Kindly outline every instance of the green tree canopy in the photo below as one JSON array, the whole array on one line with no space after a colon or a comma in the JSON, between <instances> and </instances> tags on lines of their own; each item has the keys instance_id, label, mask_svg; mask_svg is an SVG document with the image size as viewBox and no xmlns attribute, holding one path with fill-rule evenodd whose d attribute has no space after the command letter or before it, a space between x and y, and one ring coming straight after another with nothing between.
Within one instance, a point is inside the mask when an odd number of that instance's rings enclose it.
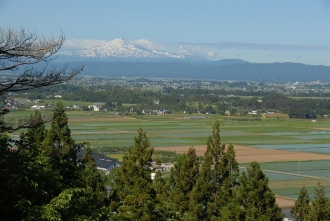
<instances>
[{"instance_id":1,"label":"green tree canopy","mask_svg":"<svg viewBox=\"0 0 330 221\"><path fill-rule=\"evenodd\" d=\"M238 164L235 159L235 152L233 147L231 144L225 151L225 145L221 143L220 136L220 122L216 121L213 126L213 132L211 136L209 136L207 143L207 150L204 155L204 161L201 167L199 179L198 178L191 194L190 207L191 212L197 220L209 220L221 217L221 208L225 206L232 198L233 190L238 184L237 179L239 171Z\"/></svg>"},{"instance_id":2,"label":"green tree canopy","mask_svg":"<svg viewBox=\"0 0 330 221\"><path fill-rule=\"evenodd\" d=\"M290 212L293 218L298 221L304 221L307 216L308 216L310 209L310 198L306 188L304 186L300 191L300 193L297 200L295 201L295 205L291 208Z\"/></svg>"},{"instance_id":3,"label":"green tree canopy","mask_svg":"<svg viewBox=\"0 0 330 221\"><path fill-rule=\"evenodd\" d=\"M52 166L54 171L59 171L62 186L61 189L76 187L77 183L80 179L82 169L83 168L79 167L80 163L77 159L77 152L81 147L81 145L76 144L71 136L71 132L68 125L68 119L64 109L63 104L59 102L56 107L54 111L53 118L50 128L46 133L45 138L42 143L42 147L46 154L50 156L52 160ZM82 186L82 183L79 184Z\"/></svg>"},{"instance_id":4,"label":"green tree canopy","mask_svg":"<svg viewBox=\"0 0 330 221\"><path fill-rule=\"evenodd\" d=\"M169 186L170 192L169 197L173 208L172 209L176 211L180 214L179 216L183 217L189 210L190 194L192 190L196 183L196 181L199 175L199 169L200 165L199 163L199 159L194 148L190 147L187 154L182 154L171 170L167 185Z\"/></svg>"},{"instance_id":5,"label":"green tree canopy","mask_svg":"<svg viewBox=\"0 0 330 221\"><path fill-rule=\"evenodd\" d=\"M129 150L127 154L123 157L123 161L120 168L115 175L113 184L113 188L111 196L111 200L112 200L110 208L112 212L118 216L118 219L131 220L155 220L156 218L154 209L155 205L154 201L156 196L156 193L152 185L151 172L152 155L154 150L150 145L149 140L141 127L138 131L138 135L134 139L134 148Z\"/></svg>"},{"instance_id":6,"label":"green tree canopy","mask_svg":"<svg viewBox=\"0 0 330 221\"><path fill-rule=\"evenodd\" d=\"M319 183L317 188L315 188L315 190L313 198L311 201L312 205L310 210L309 211L308 215L305 220L310 221L319 221L330 220L330 200L325 195L325 191L324 186L323 186Z\"/></svg>"},{"instance_id":7,"label":"green tree canopy","mask_svg":"<svg viewBox=\"0 0 330 221\"><path fill-rule=\"evenodd\" d=\"M238 187L235 198L238 202L239 214L240 217L244 216L246 221L259 220L281 221L284 216L281 212L281 210L276 203L275 197L268 185L268 178L264 174L261 169L259 164L255 161L250 164L251 165L247 168L247 172L243 171L239 179L240 186Z\"/></svg>"}]
</instances>

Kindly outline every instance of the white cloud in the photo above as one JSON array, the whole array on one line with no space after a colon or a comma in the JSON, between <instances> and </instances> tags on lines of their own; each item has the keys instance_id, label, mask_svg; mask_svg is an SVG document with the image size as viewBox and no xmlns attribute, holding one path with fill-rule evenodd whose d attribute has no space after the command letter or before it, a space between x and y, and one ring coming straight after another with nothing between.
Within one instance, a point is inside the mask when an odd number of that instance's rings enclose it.
<instances>
[{"instance_id":1,"label":"white cloud","mask_svg":"<svg viewBox=\"0 0 330 221\"><path fill-rule=\"evenodd\" d=\"M147 39L138 39L136 40L131 41L128 43L135 45L137 45L144 48L152 50L163 50L163 46L158 44L156 44L151 41Z\"/></svg>"},{"instance_id":2,"label":"white cloud","mask_svg":"<svg viewBox=\"0 0 330 221\"><path fill-rule=\"evenodd\" d=\"M203 57L209 59L215 59L217 56L218 54L219 53L214 51L219 51L219 49L217 48L213 48L208 45L201 44L197 43L180 43L179 47L178 45L179 50L178 48L179 53L187 53L197 57Z\"/></svg>"},{"instance_id":3,"label":"white cloud","mask_svg":"<svg viewBox=\"0 0 330 221\"><path fill-rule=\"evenodd\" d=\"M180 45L179 48L180 53L188 53L194 55L199 55L203 54L204 50L202 49L204 48L198 45Z\"/></svg>"},{"instance_id":4,"label":"white cloud","mask_svg":"<svg viewBox=\"0 0 330 221\"><path fill-rule=\"evenodd\" d=\"M178 53L186 52L195 56L203 57L208 59L215 60L235 58L239 58L251 62L261 63L282 62L291 62L321 65L330 65L330 61L329 56L324 55L330 53L330 45L305 45L263 44L255 43L233 42L204 43L190 43L182 42L177 44L177 49Z\"/></svg>"},{"instance_id":5,"label":"white cloud","mask_svg":"<svg viewBox=\"0 0 330 221\"><path fill-rule=\"evenodd\" d=\"M217 57L218 55L219 54L213 51L209 51L207 54L207 56L209 59L213 59Z\"/></svg>"},{"instance_id":6,"label":"white cloud","mask_svg":"<svg viewBox=\"0 0 330 221\"><path fill-rule=\"evenodd\" d=\"M238 49L268 51L330 51L330 45L311 45L279 44L264 44L256 43L236 42L220 42L216 43L180 43L180 44L185 46L186 47L190 46L192 47L196 47L200 46L204 48L211 48L223 50L228 49Z\"/></svg>"},{"instance_id":7,"label":"white cloud","mask_svg":"<svg viewBox=\"0 0 330 221\"><path fill-rule=\"evenodd\" d=\"M203 47L203 45L196 45L194 44L190 45L186 44L188 45L180 45L179 48L179 53L187 53L197 57L203 57L209 59L214 59L218 56L218 52L217 52L213 50L209 50L211 49L207 47Z\"/></svg>"}]
</instances>

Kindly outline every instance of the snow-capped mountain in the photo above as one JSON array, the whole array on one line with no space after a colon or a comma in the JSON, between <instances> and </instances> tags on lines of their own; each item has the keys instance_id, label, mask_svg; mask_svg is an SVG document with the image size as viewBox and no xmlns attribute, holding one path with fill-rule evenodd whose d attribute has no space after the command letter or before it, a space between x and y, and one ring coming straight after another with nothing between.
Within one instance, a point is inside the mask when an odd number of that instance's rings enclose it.
<instances>
[{"instance_id":1,"label":"snow-capped mountain","mask_svg":"<svg viewBox=\"0 0 330 221\"><path fill-rule=\"evenodd\" d=\"M84 50L80 50L68 53L64 53L59 56L63 59L74 60L107 60L135 60L142 61L146 60L150 61L155 60L182 60L199 61L205 59L195 57L187 53L179 54L175 54L163 51L151 50L138 46L127 43L123 38L118 38L99 46Z\"/></svg>"}]
</instances>

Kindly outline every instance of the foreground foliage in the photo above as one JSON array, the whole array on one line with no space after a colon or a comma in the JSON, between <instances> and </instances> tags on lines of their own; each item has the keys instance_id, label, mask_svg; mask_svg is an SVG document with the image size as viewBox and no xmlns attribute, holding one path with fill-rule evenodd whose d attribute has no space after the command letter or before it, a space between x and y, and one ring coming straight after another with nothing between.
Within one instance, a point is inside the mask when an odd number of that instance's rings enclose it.
<instances>
[{"instance_id":1,"label":"foreground foliage","mask_svg":"<svg viewBox=\"0 0 330 221\"><path fill-rule=\"evenodd\" d=\"M323 186L319 183L317 188L315 188L315 190L313 199L310 199L310 198L307 191L305 187L302 188L300 192L299 196L295 203L295 204L290 211L292 216L298 221L314 221L330 220L330 200L325 195L325 190Z\"/></svg>"},{"instance_id":2,"label":"foreground foliage","mask_svg":"<svg viewBox=\"0 0 330 221\"><path fill-rule=\"evenodd\" d=\"M268 179L263 173L258 162L251 162L250 166L244 171L240 172L235 157L235 151L232 145L227 146L221 143L219 121L214 122L212 135L207 139L207 150L202 158L197 156L194 147L190 148L186 154L181 155L169 174L168 178L164 178L159 171L152 180L153 149L145 132L141 127L134 139L134 147L130 148L124 157L121 167L113 169L109 177L98 171L88 143L76 144L72 138L68 124L68 120L62 104L58 103L54 113L54 119L47 131L42 123L22 133L19 139L13 140L8 134L1 134L0 141L0 164L1 168L0 179L6 181L1 183L0 194L0 215L3 220L203 220L207 221L224 220L269 220L280 221L284 217L275 201L275 197L268 185ZM330 204L329 199L325 197L324 188L320 186L316 190L314 199L310 200L306 191L302 189L301 194L291 212L299 220L327 220L330 216ZM77 160L77 153L81 148L85 148L85 154L81 160ZM36 112L33 117L35 121L41 120L40 112ZM107 192L107 185L111 185L111 192Z\"/></svg>"}]
</instances>

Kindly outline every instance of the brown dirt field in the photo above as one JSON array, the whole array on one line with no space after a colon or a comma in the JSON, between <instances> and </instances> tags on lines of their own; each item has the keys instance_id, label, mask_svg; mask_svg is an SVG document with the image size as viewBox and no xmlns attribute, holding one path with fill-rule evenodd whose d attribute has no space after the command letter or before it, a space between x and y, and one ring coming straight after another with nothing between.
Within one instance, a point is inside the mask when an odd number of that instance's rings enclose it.
<instances>
[{"instance_id":1,"label":"brown dirt field","mask_svg":"<svg viewBox=\"0 0 330 221\"><path fill-rule=\"evenodd\" d=\"M330 159L330 155L317 154L309 153L303 153L287 151L280 150L276 150L257 148L239 145L233 145L236 153L236 160L240 163L248 163L252 161L263 162L286 161L290 161L319 160ZM175 147L154 147L158 150L163 150L174 151L181 154L186 153L191 146L179 146ZM204 146L193 146L195 149L198 156L203 156L206 150L206 145Z\"/></svg>"},{"instance_id":2,"label":"brown dirt field","mask_svg":"<svg viewBox=\"0 0 330 221\"><path fill-rule=\"evenodd\" d=\"M264 114L263 116L267 118L278 118L276 117L283 118L289 118L288 114L276 113L273 113L269 114Z\"/></svg>"},{"instance_id":3,"label":"brown dirt field","mask_svg":"<svg viewBox=\"0 0 330 221\"><path fill-rule=\"evenodd\" d=\"M136 118L125 117L121 117L115 118L117 117L107 118L94 118L90 117L88 118L69 118L68 121L71 122L100 122L109 121L107 122L112 121L127 121L136 120Z\"/></svg>"},{"instance_id":4,"label":"brown dirt field","mask_svg":"<svg viewBox=\"0 0 330 221\"><path fill-rule=\"evenodd\" d=\"M326 128L318 127L317 128L313 128L314 130L325 131L329 131L330 129L330 128Z\"/></svg>"},{"instance_id":5,"label":"brown dirt field","mask_svg":"<svg viewBox=\"0 0 330 221\"><path fill-rule=\"evenodd\" d=\"M291 199L284 198L282 197L276 196L276 202L282 210L283 209L291 209L292 207L293 205L294 207L295 200Z\"/></svg>"}]
</instances>

